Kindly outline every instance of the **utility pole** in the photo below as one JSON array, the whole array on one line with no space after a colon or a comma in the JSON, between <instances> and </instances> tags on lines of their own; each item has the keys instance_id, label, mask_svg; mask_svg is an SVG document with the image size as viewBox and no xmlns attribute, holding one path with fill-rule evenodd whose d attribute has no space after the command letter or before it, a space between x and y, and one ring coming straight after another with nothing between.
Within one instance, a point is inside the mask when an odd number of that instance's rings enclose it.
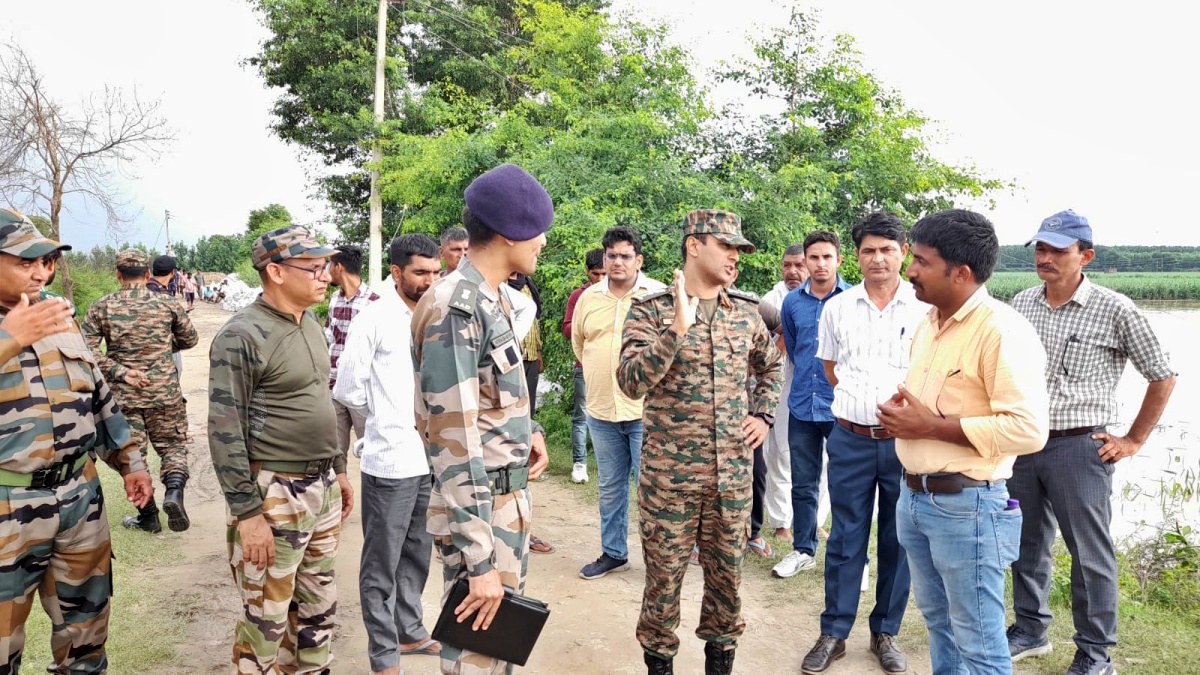
<instances>
[{"instance_id":1,"label":"utility pole","mask_svg":"<svg viewBox=\"0 0 1200 675\"><path fill-rule=\"evenodd\" d=\"M370 211L369 230L369 257L368 284L373 287L381 282L382 254L382 203L379 189L381 152L378 136L380 126L384 120L385 102L385 79L387 15L389 0L379 0L377 36L374 107L375 135L372 142L372 168L370 172L370 190L369 207Z\"/></svg>"},{"instance_id":2,"label":"utility pole","mask_svg":"<svg viewBox=\"0 0 1200 675\"><path fill-rule=\"evenodd\" d=\"M166 244L166 255L174 255L173 252L169 230L169 222L171 215L169 210L164 210L165 216Z\"/></svg>"}]
</instances>

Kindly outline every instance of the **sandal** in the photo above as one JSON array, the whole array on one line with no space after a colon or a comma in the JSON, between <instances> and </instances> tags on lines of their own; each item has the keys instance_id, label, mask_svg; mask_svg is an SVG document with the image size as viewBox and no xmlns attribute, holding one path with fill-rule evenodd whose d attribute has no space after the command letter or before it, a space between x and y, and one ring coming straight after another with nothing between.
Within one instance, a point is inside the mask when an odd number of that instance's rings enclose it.
<instances>
[{"instance_id":1,"label":"sandal","mask_svg":"<svg viewBox=\"0 0 1200 675\"><path fill-rule=\"evenodd\" d=\"M699 551L698 546L694 546L690 555L688 561L690 565L699 565Z\"/></svg>"},{"instance_id":2,"label":"sandal","mask_svg":"<svg viewBox=\"0 0 1200 675\"><path fill-rule=\"evenodd\" d=\"M441 644L435 640L431 638L426 640L416 647L408 649L400 648L400 655L437 655L441 653Z\"/></svg>"},{"instance_id":3,"label":"sandal","mask_svg":"<svg viewBox=\"0 0 1200 675\"><path fill-rule=\"evenodd\" d=\"M532 552L546 554L554 552L556 547L536 537L531 535L530 538L529 550Z\"/></svg>"},{"instance_id":4,"label":"sandal","mask_svg":"<svg viewBox=\"0 0 1200 675\"><path fill-rule=\"evenodd\" d=\"M774 552L769 542L768 542L760 537L752 540L748 541L749 549L761 557L768 558L774 558Z\"/></svg>"}]
</instances>

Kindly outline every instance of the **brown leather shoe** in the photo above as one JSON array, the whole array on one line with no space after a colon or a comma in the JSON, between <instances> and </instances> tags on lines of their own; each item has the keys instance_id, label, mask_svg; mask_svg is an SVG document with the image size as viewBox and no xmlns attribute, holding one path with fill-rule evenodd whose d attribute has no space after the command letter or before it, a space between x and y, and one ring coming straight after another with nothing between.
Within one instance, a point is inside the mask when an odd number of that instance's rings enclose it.
<instances>
[{"instance_id":1,"label":"brown leather shoe","mask_svg":"<svg viewBox=\"0 0 1200 675\"><path fill-rule=\"evenodd\" d=\"M877 655L882 670L886 673L895 674L907 672L907 661L905 656L895 644L894 636L882 633L872 633L870 646L871 652Z\"/></svg>"},{"instance_id":2,"label":"brown leather shoe","mask_svg":"<svg viewBox=\"0 0 1200 675\"><path fill-rule=\"evenodd\" d=\"M844 640L828 635L821 635L815 645L804 658L802 664L802 672L808 675L819 675L827 671L833 662L843 657L846 650Z\"/></svg>"}]
</instances>

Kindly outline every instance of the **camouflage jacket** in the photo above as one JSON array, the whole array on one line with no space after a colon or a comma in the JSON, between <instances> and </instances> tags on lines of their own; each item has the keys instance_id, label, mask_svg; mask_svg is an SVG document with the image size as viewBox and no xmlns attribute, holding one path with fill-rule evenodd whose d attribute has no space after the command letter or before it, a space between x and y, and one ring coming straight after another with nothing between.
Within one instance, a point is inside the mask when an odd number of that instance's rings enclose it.
<instances>
[{"instance_id":1,"label":"camouflage jacket","mask_svg":"<svg viewBox=\"0 0 1200 675\"><path fill-rule=\"evenodd\" d=\"M0 400L0 469L26 474L92 452L123 475L147 469L137 445L131 441L129 427L82 335L76 331L50 335L24 349L4 330L2 321L8 310L0 307Z\"/></svg>"},{"instance_id":2,"label":"camouflage jacket","mask_svg":"<svg viewBox=\"0 0 1200 675\"><path fill-rule=\"evenodd\" d=\"M231 317L214 338L210 348L208 436L213 465L231 513L237 518L251 518L262 512L262 501L249 465L251 461L309 461L333 458L334 472L345 473L347 461L336 445L336 419L328 387L329 363L322 325L311 311L306 311L298 324L293 315L276 310L260 295L254 302Z\"/></svg>"},{"instance_id":3,"label":"camouflage jacket","mask_svg":"<svg viewBox=\"0 0 1200 675\"><path fill-rule=\"evenodd\" d=\"M744 446L740 424L747 414L775 414L782 382L782 358L758 311L758 297L748 292L721 290L711 324L699 312L696 323L681 337L669 328L674 320L674 293L671 287L635 298L623 330L621 357L616 374L619 388L630 398L645 397L643 416L644 429L640 476L641 484L661 489L688 490L750 490L752 479L753 448ZM758 378L751 395L747 390L747 377Z\"/></svg>"},{"instance_id":4,"label":"camouflage jacket","mask_svg":"<svg viewBox=\"0 0 1200 675\"><path fill-rule=\"evenodd\" d=\"M175 297L150 291L139 286L126 286L117 292L104 296L90 306L82 326L87 341L120 405L126 408L158 408L178 403L182 396L171 351L194 348L199 338L181 301ZM134 387L124 381L125 374L132 369L142 371L151 382L147 387ZM106 354L100 347L103 341L106 345Z\"/></svg>"},{"instance_id":5,"label":"camouflage jacket","mask_svg":"<svg viewBox=\"0 0 1200 675\"><path fill-rule=\"evenodd\" d=\"M486 470L525 466L528 462L531 434L530 408L521 355L506 305L465 257L457 269L439 280L423 296L414 313L412 324L414 368L417 374L416 418L418 430L424 439L435 479L429 505L428 528L431 534L449 536L461 551L469 574L477 577L493 568L492 497Z\"/></svg>"}]
</instances>

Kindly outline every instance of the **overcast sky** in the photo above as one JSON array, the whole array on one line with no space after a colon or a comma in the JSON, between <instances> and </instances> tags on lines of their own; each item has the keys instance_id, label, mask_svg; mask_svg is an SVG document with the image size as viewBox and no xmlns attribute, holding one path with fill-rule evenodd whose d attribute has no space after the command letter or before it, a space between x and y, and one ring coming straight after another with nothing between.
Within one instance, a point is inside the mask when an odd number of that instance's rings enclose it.
<instances>
[{"instance_id":1,"label":"overcast sky","mask_svg":"<svg viewBox=\"0 0 1200 675\"><path fill-rule=\"evenodd\" d=\"M1200 43L1191 36L1198 14L1189 3L1150 1L1107 10L1096 3L1016 0L991 4L945 0L816 0L803 6L819 9L823 32L853 34L867 67L904 96L907 103L936 121L937 155L945 161L976 164L986 175L1018 182L1020 193L996 195L997 209L990 213L1004 243L1024 243L1043 217L1067 207L1090 217L1099 243L1200 245L1200 230L1191 221L1191 198L1200 183L1196 80ZM300 222L316 223L323 217L323 205L309 198L309 183L300 153L270 135L270 107L274 96L241 60L254 54L265 33L245 0L209 0L187 3L156 0L59 1L51 12L45 3L7 0L0 21L0 39L12 38L27 50L56 99L71 104L108 83L136 90L146 98L162 98L164 112L179 136L156 163L138 163L123 195L141 212L128 238L163 247L162 210L170 209L172 238L192 242L202 234L241 232L250 209L282 202ZM770 0L614 1L614 7L672 23L676 39L690 46L702 70L747 52L745 35L786 21L788 8ZM84 247L104 241L103 212L76 207L64 220L64 239ZM714 96L725 101L735 93L722 88Z\"/></svg>"}]
</instances>

